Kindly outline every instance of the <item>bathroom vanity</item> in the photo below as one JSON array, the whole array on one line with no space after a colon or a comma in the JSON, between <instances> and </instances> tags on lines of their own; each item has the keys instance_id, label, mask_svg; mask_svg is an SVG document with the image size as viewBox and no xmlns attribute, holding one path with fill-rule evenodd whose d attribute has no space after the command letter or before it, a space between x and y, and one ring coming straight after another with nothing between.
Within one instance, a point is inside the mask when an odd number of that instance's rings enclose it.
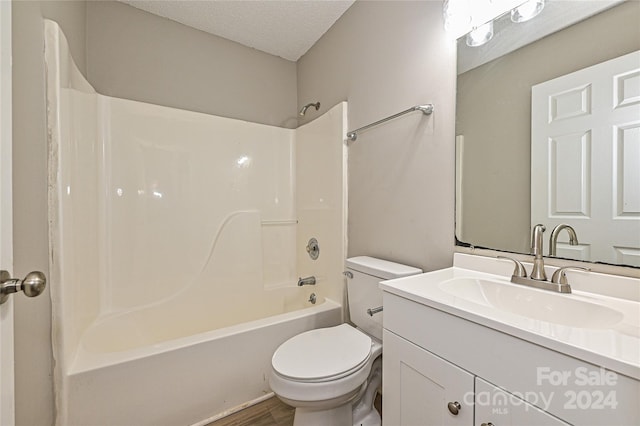
<instances>
[{"instance_id":1,"label":"bathroom vanity","mask_svg":"<svg viewBox=\"0 0 640 426\"><path fill-rule=\"evenodd\" d=\"M568 277L574 288L572 294L560 294L510 283L511 264L495 259L456 253L453 268L381 283L384 292L383 423L389 425L562 425L566 424L595 425L631 425L640 422L640 305L638 298L640 283L637 279L576 271ZM583 289L598 288L599 279L610 294L589 293Z\"/></svg>"}]
</instances>

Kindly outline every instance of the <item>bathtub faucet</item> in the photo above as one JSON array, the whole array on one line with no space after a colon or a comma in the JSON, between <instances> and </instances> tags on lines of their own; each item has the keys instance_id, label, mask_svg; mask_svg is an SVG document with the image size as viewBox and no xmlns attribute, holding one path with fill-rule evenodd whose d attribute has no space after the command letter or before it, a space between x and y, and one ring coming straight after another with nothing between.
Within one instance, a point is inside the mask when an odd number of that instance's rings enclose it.
<instances>
[{"instance_id":1,"label":"bathtub faucet","mask_svg":"<svg viewBox=\"0 0 640 426\"><path fill-rule=\"evenodd\" d=\"M316 284L316 280L315 276L309 276L311 277L299 278L298 282L298 286L310 285L314 285Z\"/></svg>"}]
</instances>

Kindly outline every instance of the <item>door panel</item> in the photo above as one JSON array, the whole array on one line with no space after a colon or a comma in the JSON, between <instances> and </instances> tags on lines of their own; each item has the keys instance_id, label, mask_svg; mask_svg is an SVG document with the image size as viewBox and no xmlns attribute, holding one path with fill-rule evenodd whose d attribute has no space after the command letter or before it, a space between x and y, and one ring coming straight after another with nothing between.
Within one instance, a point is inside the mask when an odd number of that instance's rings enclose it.
<instances>
[{"instance_id":1,"label":"door panel","mask_svg":"<svg viewBox=\"0 0 640 426\"><path fill-rule=\"evenodd\" d=\"M549 233L557 224L568 223L575 228L580 246L569 246L566 233L561 233L556 254L561 257L640 266L640 50L537 85L532 90L531 225L543 223Z\"/></svg>"}]
</instances>

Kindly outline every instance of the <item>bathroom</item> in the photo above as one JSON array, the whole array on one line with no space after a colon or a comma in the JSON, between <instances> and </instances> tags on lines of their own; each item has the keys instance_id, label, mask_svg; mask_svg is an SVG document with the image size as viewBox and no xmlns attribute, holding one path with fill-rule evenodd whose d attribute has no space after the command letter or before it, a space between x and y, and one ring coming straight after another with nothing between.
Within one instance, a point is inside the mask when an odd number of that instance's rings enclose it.
<instances>
[{"instance_id":1,"label":"bathroom","mask_svg":"<svg viewBox=\"0 0 640 426\"><path fill-rule=\"evenodd\" d=\"M474 249L455 245L455 152L456 46L442 26L442 2L355 2L322 38L297 62L252 52L247 54L252 62L236 70L230 61L236 58L238 46L230 47L219 39L118 2L44 2L12 2L13 70L13 272L21 276L34 269L48 272L47 151L42 17L57 21L66 35L77 66L101 94L293 129L307 123L340 102L347 101L349 130L360 127L416 104L431 103L437 107L432 118L411 115L379 127L349 146L348 179L348 257L365 254L433 271L452 266L454 252ZM55 417L50 297L48 288L42 298L27 299L15 296L16 424L52 425ZM318 99L322 104L322 111L309 110L303 118L296 115L302 106ZM637 275L637 269L612 268L619 273Z\"/></svg>"}]
</instances>

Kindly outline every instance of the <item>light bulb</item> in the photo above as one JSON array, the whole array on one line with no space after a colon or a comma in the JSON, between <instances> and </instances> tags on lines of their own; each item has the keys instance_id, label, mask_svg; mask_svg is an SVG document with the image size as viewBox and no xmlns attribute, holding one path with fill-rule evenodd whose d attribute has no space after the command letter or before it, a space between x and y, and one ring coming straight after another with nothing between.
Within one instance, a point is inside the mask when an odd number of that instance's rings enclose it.
<instances>
[{"instance_id":1,"label":"light bulb","mask_svg":"<svg viewBox=\"0 0 640 426\"><path fill-rule=\"evenodd\" d=\"M516 23L525 22L533 18L539 14L543 9L545 5L545 0L529 0L528 1L517 7L511 10L511 20Z\"/></svg>"},{"instance_id":2,"label":"light bulb","mask_svg":"<svg viewBox=\"0 0 640 426\"><path fill-rule=\"evenodd\" d=\"M480 46L488 42L493 36L493 21L490 21L485 24L473 29L466 37L466 44L471 47L475 47Z\"/></svg>"}]
</instances>

